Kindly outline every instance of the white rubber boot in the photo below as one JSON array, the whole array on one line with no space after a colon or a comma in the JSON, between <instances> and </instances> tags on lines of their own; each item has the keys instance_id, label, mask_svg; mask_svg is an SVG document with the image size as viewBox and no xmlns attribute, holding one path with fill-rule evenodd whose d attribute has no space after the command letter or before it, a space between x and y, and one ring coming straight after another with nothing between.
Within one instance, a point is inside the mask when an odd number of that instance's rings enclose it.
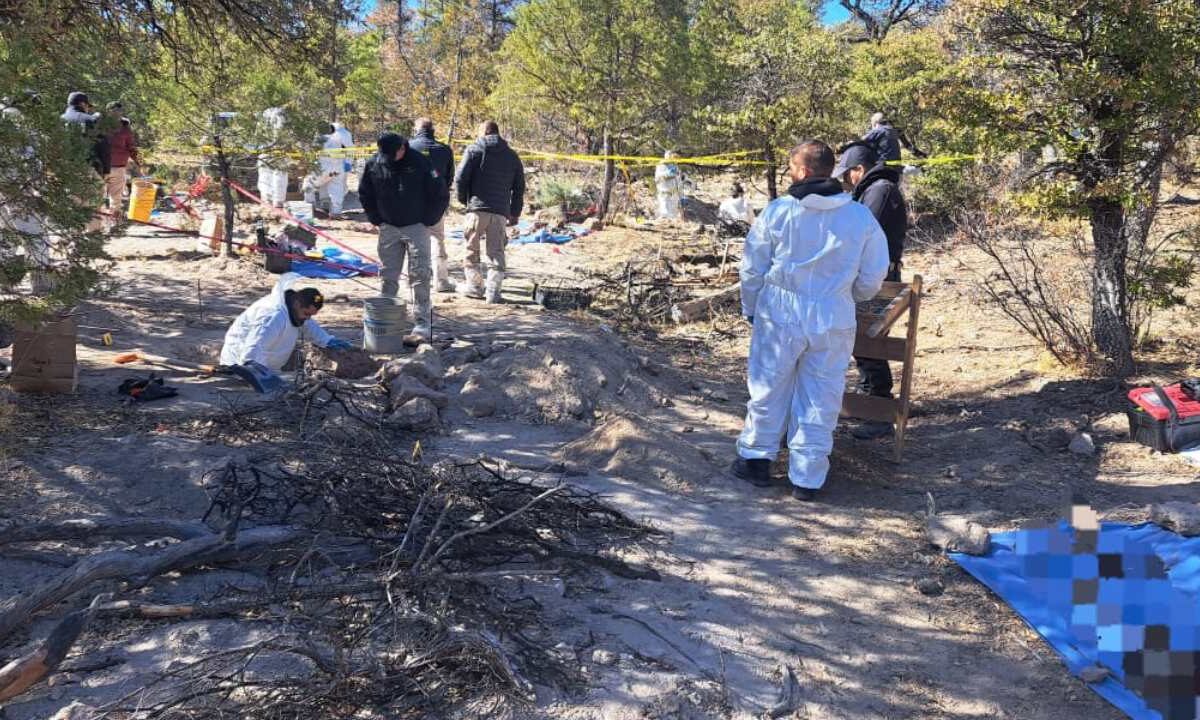
<instances>
[{"instance_id":1,"label":"white rubber boot","mask_svg":"<svg viewBox=\"0 0 1200 720\"><path fill-rule=\"evenodd\" d=\"M455 284L450 280L449 271L448 259L434 256L434 260L436 281L435 282L435 291L441 293L451 293L455 292L456 288Z\"/></svg>"},{"instance_id":2,"label":"white rubber boot","mask_svg":"<svg viewBox=\"0 0 1200 720\"><path fill-rule=\"evenodd\" d=\"M430 307L417 305L414 304L412 309L414 324L409 334L403 338L404 345L415 346L429 342L431 338L430 311Z\"/></svg>"},{"instance_id":3,"label":"white rubber boot","mask_svg":"<svg viewBox=\"0 0 1200 720\"><path fill-rule=\"evenodd\" d=\"M502 303L501 289L504 273L493 269L488 271L485 292L485 299L487 303L494 304Z\"/></svg>"},{"instance_id":4,"label":"white rubber boot","mask_svg":"<svg viewBox=\"0 0 1200 720\"><path fill-rule=\"evenodd\" d=\"M459 293L468 297L478 299L484 299L483 277L477 268L464 267L465 282L456 287Z\"/></svg>"}]
</instances>

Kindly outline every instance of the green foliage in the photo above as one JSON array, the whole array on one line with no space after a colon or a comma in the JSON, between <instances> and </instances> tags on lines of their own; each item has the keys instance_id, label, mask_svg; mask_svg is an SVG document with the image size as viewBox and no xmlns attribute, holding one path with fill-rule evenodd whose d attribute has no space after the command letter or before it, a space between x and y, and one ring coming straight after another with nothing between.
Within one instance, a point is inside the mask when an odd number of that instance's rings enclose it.
<instances>
[{"instance_id":1,"label":"green foliage","mask_svg":"<svg viewBox=\"0 0 1200 720\"><path fill-rule=\"evenodd\" d=\"M664 140L665 119L679 116L675 106L686 87L688 48L686 6L681 0L651 3L640 0L534 0L516 11L515 26L500 51L501 78L491 98L492 105L506 117L528 122L539 113L556 114L594 138L607 131L627 147L649 139Z\"/></svg>"},{"instance_id":2,"label":"green foliage","mask_svg":"<svg viewBox=\"0 0 1200 720\"><path fill-rule=\"evenodd\" d=\"M926 152L944 154L973 152L978 145L973 128L959 121L954 110L953 98L971 81L953 55L949 41L941 28L923 28L904 32L892 32L882 42L854 44L850 77L846 87L846 115L858 123L852 130L864 132L869 114L882 111L916 147Z\"/></svg>"},{"instance_id":3,"label":"green foliage","mask_svg":"<svg viewBox=\"0 0 1200 720\"><path fill-rule=\"evenodd\" d=\"M577 183L567 178L561 177L548 177L541 180L536 192L536 200L540 206L548 208L560 208L565 215L583 211L589 206L590 200Z\"/></svg>"},{"instance_id":4,"label":"green foliage","mask_svg":"<svg viewBox=\"0 0 1200 720\"><path fill-rule=\"evenodd\" d=\"M815 137L831 138L839 124L836 108L845 83L845 69L837 60L844 48L835 36L821 27L809 6L789 0L706 0L699 12L696 31L705 39L705 53L713 70L713 87L709 104L698 110L713 141L719 141L724 150L759 150L768 164L767 175L773 184L777 148L789 146L801 139Z\"/></svg>"}]
</instances>

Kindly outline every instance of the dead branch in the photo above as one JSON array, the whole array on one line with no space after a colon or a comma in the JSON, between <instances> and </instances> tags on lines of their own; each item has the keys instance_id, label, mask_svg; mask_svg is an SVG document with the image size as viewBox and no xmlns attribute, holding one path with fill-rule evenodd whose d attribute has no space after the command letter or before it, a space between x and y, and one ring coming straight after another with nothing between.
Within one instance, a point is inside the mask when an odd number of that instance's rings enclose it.
<instances>
[{"instance_id":1,"label":"dead branch","mask_svg":"<svg viewBox=\"0 0 1200 720\"><path fill-rule=\"evenodd\" d=\"M167 537L183 540L201 537L211 534L211 529L202 523L191 521L177 521L162 519L136 518L86 518L25 524L10 524L0 529L0 545L22 542L63 541L85 541L97 539L124 539L140 537Z\"/></svg>"},{"instance_id":2,"label":"dead branch","mask_svg":"<svg viewBox=\"0 0 1200 720\"><path fill-rule=\"evenodd\" d=\"M0 604L0 641L7 639L15 630L28 624L35 613L63 600L93 583L104 579L149 579L170 571L257 554L264 549L293 542L307 535L302 529L284 526L270 526L244 530L233 542L227 542L222 535L212 534L179 542L156 553L145 555L132 550L107 551L83 559L67 570L40 583L28 591Z\"/></svg>"},{"instance_id":3,"label":"dead branch","mask_svg":"<svg viewBox=\"0 0 1200 720\"><path fill-rule=\"evenodd\" d=\"M60 621L41 644L31 651L0 668L0 703L19 695L34 684L46 677L58 667L80 635L87 627L92 617L93 608L86 608L69 614Z\"/></svg>"}]
</instances>

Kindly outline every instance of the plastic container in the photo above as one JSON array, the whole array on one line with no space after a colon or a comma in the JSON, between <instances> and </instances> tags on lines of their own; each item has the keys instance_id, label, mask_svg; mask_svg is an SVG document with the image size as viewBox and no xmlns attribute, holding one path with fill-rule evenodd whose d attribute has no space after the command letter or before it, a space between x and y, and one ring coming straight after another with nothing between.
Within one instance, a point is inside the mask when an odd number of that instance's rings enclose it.
<instances>
[{"instance_id":1,"label":"plastic container","mask_svg":"<svg viewBox=\"0 0 1200 720\"><path fill-rule=\"evenodd\" d=\"M403 338L409 327L405 303L395 298L382 297L364 299L364 315L363 319L364 335L363 348L369 352L381 354L396 354L404 351Z\"/></svg>"},{"instance_id":2,"label":"plastic container","mask_svg":"<svg viewBox=\"0 0 1200 720\"><path fill-rule=\"evenodd\" d=\"M139 179L134 179L131 184L132 189L129 200L127 215L128 219L141 222L149 222L155 207L157 187L153 182Z\"/></svg>"},{"instance_id":3,"label":"plastic container","mask_svg":"<svg viewBox=\"0 0 1200 720\"><path fill-rule=\"evenodd\" d=\"M1179 385L1175 384L1165 388L1155 385L1148 388L1137 388L1130 392L1130 398L1136 405L1127 411L1131 436L1134 441L1165 453L1176 452L1200 443L1200 415L1195 412L1196 401L1190 401L1178 391Z\"/></svg>"}]
</instances>

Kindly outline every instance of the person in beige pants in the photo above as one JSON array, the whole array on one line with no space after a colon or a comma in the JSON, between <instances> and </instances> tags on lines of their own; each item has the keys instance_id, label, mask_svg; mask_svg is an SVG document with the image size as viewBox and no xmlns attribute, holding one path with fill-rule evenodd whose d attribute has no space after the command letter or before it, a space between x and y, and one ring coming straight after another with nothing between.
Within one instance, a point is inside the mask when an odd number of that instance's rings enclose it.
<instances>
[{"instance_id":1,"label":"person in beige pants","mask_svg":"<svg viewBox=\"0 0 1200 720\"><path fill-rule=\"evenodd\" d=\"M519 157L500 136L497 122L487 121L479 126L479 139L467 149L455 179L458 200L466 206L468 212L464 234L467 246L467 254L464 260L465 283L459 290L466 296L485 300L490 303L501 303L501 289L505 268L506 225L515 224L523 209L525 185L523 166ZM480 267L481 246L487 263L487 278L485 287Z\"/></svg>"}]
</instances>

